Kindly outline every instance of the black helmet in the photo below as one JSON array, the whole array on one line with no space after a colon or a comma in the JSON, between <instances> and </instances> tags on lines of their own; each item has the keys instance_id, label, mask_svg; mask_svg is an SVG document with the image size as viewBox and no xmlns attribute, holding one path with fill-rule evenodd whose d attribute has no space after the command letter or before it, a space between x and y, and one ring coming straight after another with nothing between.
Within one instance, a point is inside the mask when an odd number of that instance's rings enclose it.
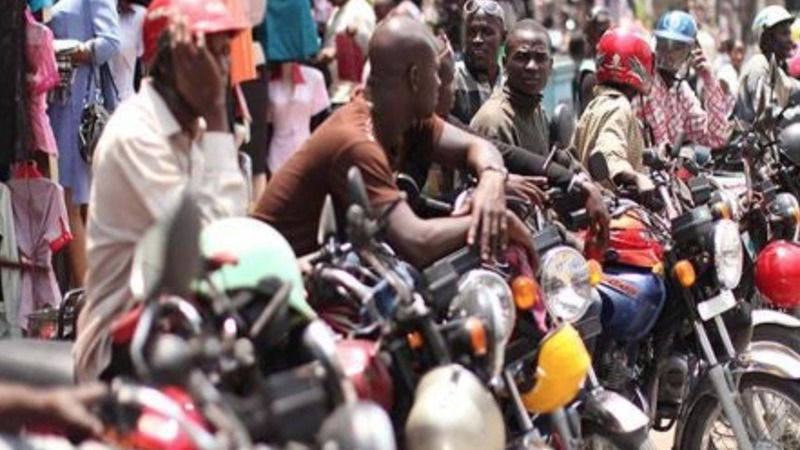
<instances>
[{"instance_id":1,"label":"black helmet","mask_svg":"<svg viewBox=\"0 0 800 450\"><path fill-rule=\"evenodd\" d=\"M795 165L800 167L800 123L794 123L784 128L780 135L781 148L788 159Z\"/></svg>"}]
</instances>

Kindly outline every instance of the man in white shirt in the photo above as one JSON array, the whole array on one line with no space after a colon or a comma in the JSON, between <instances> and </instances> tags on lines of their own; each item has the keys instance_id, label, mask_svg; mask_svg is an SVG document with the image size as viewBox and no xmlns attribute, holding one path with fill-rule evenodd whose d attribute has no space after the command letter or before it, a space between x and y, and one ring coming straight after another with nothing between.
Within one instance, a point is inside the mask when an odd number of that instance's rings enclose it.
<instances>
[{"instance_id":1,"label":"man in white shirt","mask_svg":"<svg viewBox=\"0 0 800 450\"><path fill-rule=\"evenodd\" d=\"M151 78L144 80L139 93L118 108L106 127L96 150L88 223L88 259L87 302L79 318L75 354L78 377L84 380L96 377L111 364L110 375L116 370L117 356L125 353L112 351L111 334L114 320L132 309L136 303L128 287L135 245L158 218L175 205L186 189L193 193L205 222L227 216L245 214L248 203L245 181L237 165L237 149L229 126L225 104L225 90L228 83L230 40L234 32L248 28L245 17L233 17L220 0L155 0L149 7L144 24L144 62L149 64Z\"/></svg>"}]
</instances>

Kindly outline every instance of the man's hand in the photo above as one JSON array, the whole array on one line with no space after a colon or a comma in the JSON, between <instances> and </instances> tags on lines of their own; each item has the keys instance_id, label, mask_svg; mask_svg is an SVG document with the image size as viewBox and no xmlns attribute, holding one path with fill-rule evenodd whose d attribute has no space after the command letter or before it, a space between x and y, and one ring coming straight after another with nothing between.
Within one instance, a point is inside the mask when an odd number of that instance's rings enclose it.
<instances>
[{"instance_id":1,"label":"man's hand","mask_svg":"<svg viewBox=\"0 0 800 450\"><path fill-rule=\"evenodd\" d=\"M93 63L93 53L90 45L86 43L83 43L70 53L69 54L71 60L74 65L87 65Z\"/></svg>"},{"instance_id":2,"label":"man's hand","mask_svg":"<svg viewBox=\"0 0 800 450\"><path fill-rule=\"evenodd\" d=\"M499 251L503 251L507 244L507 222L505 192L505 181L502 173L492 170L484 170L481 176L480 181L471 198L461 210L454 212L454 216L471 213L472 217L472 222L468 232L467 243L471 245L476 245L480 232L480 248L482 259L488 260Z\"/></svg>"},{"instance_id":3,"label":"man's hand","mask_svg":"<svg viewBox=\"0 0 800 450\"><path fill-rule=\"evenodd\" d=\"M98 383L74 388L64 388L42 391L38 391L42 397L41 421L52 425L64 427L69 435L87 439L100 436L103 430L103 424L97 416L90 412L90 408L102 399L107 393L106 386Z\"/></svg>"},{"instance_id":4,"label":"man's hand","mask_svg":"<svg viewBox=\"0 0 800 450\"><path fill-rule=\"evenodd\" d=\"M711 75L711 69L710 64L704 54L701 48L693 49L690 55L690 63L694 70L700 75Z\"/></svg>"},{"instance_id":5,"label":"man's hand","mask_svg":"<svg viewBox=\"0 0 800 450\"><path fill-rule=\"evenodd\" d=\"M529 200L537 206L542 207L547 199L547 195L542 190L539 186L544 186L548 183L546 177L528 176L523 176L515 174L510 174L506 186L508 194L516 195Z\"/></svg>"},{"instance_id":6,"label":"man's hand","mask_svg":"<svg viewBox=\"0 0 800 450\"><path fill-rule=\"evenodd\" d=\"M589 180L581 183L581 187L587 196L585 206L586 210L591 222L590 229L590 234L593 238L594 242L601 248L605 248L609 240L610 226L610 215L606 206L603 200L602 194L597 186Z\"/></svg>"},{"instance_id":7,"label":"man's hand","mask_svg":"<svg viewBox=\"0 0 800 450\"><path fill-rule=\"evenodd\" d=\"M216 131L227 131L227 116L225 106L225 90L227 86L227 81L225 72L207 47L204 34L198 33L192 37L185 17L178 15L173 17L170 28L173 63L177 90L185 101L201 116L206 120L209 130Z\"/></svg>"}]
</instances>

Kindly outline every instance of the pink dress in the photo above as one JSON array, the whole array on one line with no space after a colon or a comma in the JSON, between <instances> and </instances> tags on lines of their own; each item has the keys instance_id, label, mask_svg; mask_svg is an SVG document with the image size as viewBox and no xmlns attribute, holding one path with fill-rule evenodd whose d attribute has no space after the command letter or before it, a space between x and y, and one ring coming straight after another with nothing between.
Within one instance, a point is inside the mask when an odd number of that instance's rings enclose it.
<instances>
[{"instance_id":1,"label":"pink dress","mask_svg":"<svg viewBox=\"0 0 800 450\"><path fill-rule=\"evenodd\" d=\"M26 10L26 41L26 56L28 67L27 79L29 99L29 118L31 126L32 146L35 150L54 155L58 154L58 149L52 128L47 113L47 103L46 94L58 84L59 78L53 45L53 34L51 30L34 19L29 10Z\"/></svg>"}]
</instances>

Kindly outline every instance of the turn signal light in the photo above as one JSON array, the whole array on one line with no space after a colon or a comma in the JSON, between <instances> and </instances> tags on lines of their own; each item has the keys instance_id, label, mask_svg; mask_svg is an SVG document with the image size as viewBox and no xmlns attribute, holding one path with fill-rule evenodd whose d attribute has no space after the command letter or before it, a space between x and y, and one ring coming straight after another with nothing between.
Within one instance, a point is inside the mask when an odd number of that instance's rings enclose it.
<instances>
[{"instance_id":1,"label":"turn signal light","mask_svg":"<svg viewBox=\"0 0 800 450\"><path fill-rule=\"evenodd\" d=\"M523 275L515 278L512 283L512 291L514 300L517 308L524 310L533 308L536 304L538 300L538 293L539 287L537 282L533 278Z\"/></svg>"},{"instance_id":2,"label":"turn signal light","mask_svg":"<svg viewBox=\"0 0 800 450\"><path fill-rule=\"evenodd\" d=\"M592 287L595 287L601 283L603 275L603 271L602 266L599 262L591 258L588 262L589 282Z\"/></svg>"},{"instance_id":3,"label":"turn signal light","mask_svg":"<svg viewBox=\"0 0 800 450\"><path fill-rule=\"evenodd\" d=\"M681 260L676 263L673 269L674 275L683 287L689 287L693 285L696 280L696 274L693 265L687 260Z\"/></svg>"},{"instance_id":4,"label":"turn signal light","mask_svg":"<svg viewBox=\"0 0 800 450\"><path fill-rule=\"evenodd\" d=\"M412 332L407 335L407 339L409 346L413 349L417 349L421 348L423 344L423 340L421 334L417 332Z\"/></svg>"},{"instance_id":5,"label":"turn signal light","mask_svg":"<svg viewBox=\"0 0 800 450\"><path fill-rule=\"evenodd\" d=\"M486 331L483 322L479 319L475 317L469 317L465 323L465 327L469 333L472 350L474 355L478 356L482 356L486 355L488 351Z\"/></svg>"}]
</instances>

